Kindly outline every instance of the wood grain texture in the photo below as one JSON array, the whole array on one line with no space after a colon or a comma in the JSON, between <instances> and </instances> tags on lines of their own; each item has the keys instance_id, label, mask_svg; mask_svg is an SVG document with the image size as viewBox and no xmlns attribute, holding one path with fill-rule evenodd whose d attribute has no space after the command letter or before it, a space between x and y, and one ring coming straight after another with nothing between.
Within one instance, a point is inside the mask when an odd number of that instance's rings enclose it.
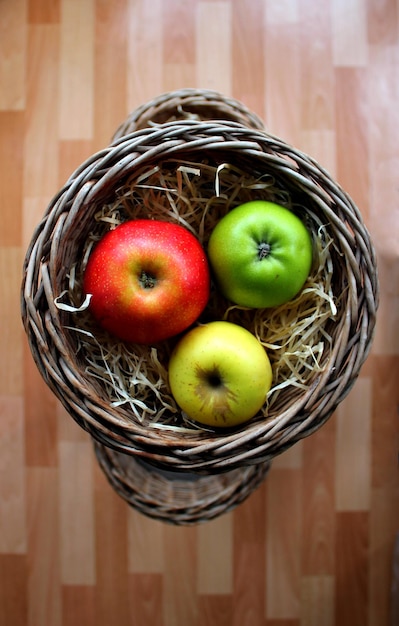
<instances>
[{"instance_id":1,"label":"wood grain texture","mask_svg":"<svg viewBox=\"0 0 399 626\"><path fill-rule=\"evenodd\" d=\"M143 626L392 626L392 558L399 525L399 486L397 461L399 437L399 252L398 248L399 4L394 0L117 0L0 0L0 204L2 220L0 235L0 626ZM377 251L382 296L372 352L353 390L324 427L276 459L264 483L236 510L198 527L185 528L154 521L129 508L112 489L97 464L88 435L74 423L40 378L27 345L20 319L21 266L26 247L48 203L76 167L95 151L107 145L116 128L134 108L164 92L185 87L212 88L239 99L265 120L268 130L315 157L354 198L369 228Z\"/></svg>"},{"instance_id":2,"label":"wood grain texture","mask_svg":"<svg viewBox=\"0 0 399 626\"><path fill-rule=\"evenodd\" d=\"M58 487L58 473L56 468L39 466L27 469L27 476L26 480L28 496L27 518L28 538L27 565L28 573L27 586L28 622L29 626L39 626L43 624L52 624L60 626L63 620L62 595L60 567L61 556L60 551L60 527Z\"/></svg>"},{"instance_id":3,"label":"wood grain texture","mask_svg":"<svg viewBox=\"0 0 399 626\"><path fill-rule=\"evenodd\" d=\"M85 0L85 2L72 2L68 0L61 0L61 17L59 37L60 45L59 79L60 91L58 127L59 139L90 139L93 135L94 114L94 45L94 0Z\"/></svg>"},{"instance_id":4,"label":"wood grain texture","mask_svg":"<svg viewBox=\"0 0 399 626\"><path fill-rule=\"evenodd\" d=\"M233 546L234 550L233 577L233 613L230 622L233 626L239 626L243 624L256 624L259 617L266 614L266 538L265 533L267 509L265 505L266 499L266 482L257 491L237 509L233 517L234 529Z\"/></svg>"},{"instance_id":5,"label":"wood grain texture","mask_svg":"<svg viewBox=\"0 0 399 626\"><path fill-rule=\"evenodd\" d=\"M24 156L23 152L24 130L24 114L20 111L1 111L0 116L0 135L2 139L0 145L0 160L3 165L0 175L0 196L2 200L2 216L5 224L0 233L0 245L4 247L17 246L21 245L22 217L23 191L20 182L23 178Z\"/></svg>"},{"instance_id":6,"label":"wood grain texture","mask_svg":"<svg viewBox=\"0 0 399 626\"><path fill-rule=\"evenodd\" d=\"M27 11L26 0L17 0L13 2L0 2L0 47L1 51L0 62L0 111L18 111L24 109L26 102L27 68L27 31L26 27L27 19Z\"/></svg>"},{"instance_id":7,"label":"wood grain texture","mask_svg":"<svg viewBox=\"0 0 399 626\"><path fill-rule=\"evenodd\" d=\"M336 623L345 626L360 626L367 623L369 610L369 564L368 560L369 548L369 539L368 534L369 516L368 512L346 511L337 513L336 548L335 602L336 606Z\"/></svg>"},{"instance_id":8,"label":"wood grain texture","mask_svg":"<svg viewBox=\"0 0 399 626\"><path fill-rule=\"evenodd\" d=\"M298 469L277 469L268 477L267 492L266 546L266 617L274 619L292 619L299 618L300 604L300 583L302 526L301 506L301 477Z\"/></svg>"},{"instance_id":9,"label":"wood grain texture","mask_svg":"<svg viewBox=\"0 0 399 626\"><path fill-rule=\"evenodd\" d=\"M0 523L0 554L17 554L26 555L27 548L26 517L25 467L24 450L24 424L23 405L21 399L16 396L0 396L0 438L1 444L0 467L0 490L2 503Z\"/></svg>"}]
</instances>

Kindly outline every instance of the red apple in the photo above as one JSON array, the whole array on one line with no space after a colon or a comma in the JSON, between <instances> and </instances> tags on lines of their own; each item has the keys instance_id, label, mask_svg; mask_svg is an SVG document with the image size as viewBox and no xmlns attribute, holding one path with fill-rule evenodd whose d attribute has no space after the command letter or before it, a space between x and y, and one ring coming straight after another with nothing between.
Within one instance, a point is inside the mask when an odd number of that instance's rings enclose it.
<instances>
[{"instance_id":1,"label":"red apple","mask_svg":"<svg viewBox=\"0 0 399 626\"><path fill-rule=\"evenodd\" d=\"M100 326L123 341L145 344L155 343L178 334L188 328L202 312L209 298L210 284L209 267L205 252L196 237L181 225L159 220L138 219L124 222L108 233L98 242L90 256L85 272L83 286L86 294L92 294L89 307Z\"/></svg>"}]
</instances>

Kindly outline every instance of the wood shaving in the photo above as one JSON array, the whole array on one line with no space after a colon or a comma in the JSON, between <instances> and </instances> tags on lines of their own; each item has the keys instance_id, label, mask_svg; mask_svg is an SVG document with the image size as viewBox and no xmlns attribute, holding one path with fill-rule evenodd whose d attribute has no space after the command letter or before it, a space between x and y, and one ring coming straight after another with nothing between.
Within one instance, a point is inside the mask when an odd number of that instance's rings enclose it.
<instances>
[{"instance_id":1,"label":"wood shaving","mask_svg":"<svg viewBox=\"0 0 399 626\"><path fill-rule=\"evenodd\" d=\"M169 428L183 432L196 428L178 408L170 392L167 373L169 357L176 342L176 337L151 347L124 343L107 334L98 327L87 309L88 302L82 291L83 274L93 245L109 230L129 219L146 218L166 220L183 225L197 237L205 249L211 232L219 220L233 207L252 200L268 200L284 205L302 218L312 234L314 257L311 273L299 295L288 303L272 309L249 309L233 305L222 297L213 285L209 302L198 323L221 319L242 325L253 333L267 350L273 368L273 384L259 418L275 417L272 410L288 387L307 389L316 375L327 366L326 348L332 343L328 328L336 318L340 303L333 291L333 263L331 253L334 244L325 225L321 223L311 207L298 205L270 174L256 176L227 163L219 164L167 161L133 176L116 190L112 201L99 207L95 214L93 227L81 258L69 272L69 288L54 304L71 314L71 322L67 327L78 339L76 357L84 364L86 374L114 407L129 407L131 419L155 428Z\"/></svg>"}]
</instances>

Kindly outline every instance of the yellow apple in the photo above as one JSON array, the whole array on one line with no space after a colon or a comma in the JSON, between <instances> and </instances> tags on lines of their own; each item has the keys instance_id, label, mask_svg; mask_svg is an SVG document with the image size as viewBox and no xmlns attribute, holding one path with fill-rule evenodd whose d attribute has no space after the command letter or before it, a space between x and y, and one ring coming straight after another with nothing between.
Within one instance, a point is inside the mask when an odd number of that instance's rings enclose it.
<instances>
[{"instance_id":1,"label":"yellow apple","mask_svg":"<svg viewBox=\"0 0 399 626\"><path fill-rule=\"evenodd\" d=\"M252 333L239 325L224 321L214 321L207 324L197 326L184 335L173 350L169 364L169 382L172 393L177 403L189 418L204 425L227 428L241 424L253 418L263 405L272 383L272 370L268 356L263 346Z\"/></svg>"}]
</instances>

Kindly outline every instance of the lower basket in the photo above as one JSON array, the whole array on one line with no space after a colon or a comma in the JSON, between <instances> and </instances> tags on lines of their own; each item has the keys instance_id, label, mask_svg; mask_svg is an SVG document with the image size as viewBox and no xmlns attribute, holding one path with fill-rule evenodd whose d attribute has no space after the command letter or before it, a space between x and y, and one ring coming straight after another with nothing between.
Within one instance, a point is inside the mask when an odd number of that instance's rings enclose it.
<instances>
[{"instance_id":1,"label":"lower basket","mask_svg":"<svg viewBox=\"0 0 399 626\"><path fill-rule=\"evenodd\" d=\"M176 525L192 525L210 520L230 511L240 504L260 486L270 467L270 463L264 463L231 470L227 472L204 476L192 473L163 470L139 458L117 452L95 441L94 443L97 460L106 477L116 493L135 509L149 517Z\"/></svg>"}]
</instances>

